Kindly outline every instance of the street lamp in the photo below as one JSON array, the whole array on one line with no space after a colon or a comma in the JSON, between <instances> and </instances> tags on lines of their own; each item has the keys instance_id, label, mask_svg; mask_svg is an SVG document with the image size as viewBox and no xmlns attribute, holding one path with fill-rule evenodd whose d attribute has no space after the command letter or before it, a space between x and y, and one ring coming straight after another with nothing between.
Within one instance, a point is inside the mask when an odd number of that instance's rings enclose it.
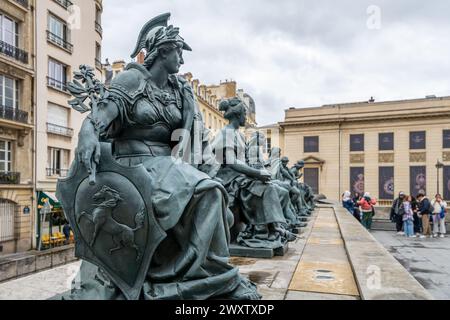
<instances>
[{"instance_id":1,"label":"street lamp","mask_svg":"<svg viewBox=\"0 0 450 320\"><path fill-rule=\"evenodd\" d=\"M437 170L437 194L441 193L439 191L440 182L439 181L439 170L443 168L444 166L444 164L438 160L437 161L437 162L435 166Z\"/></svg>"}]
</instances>

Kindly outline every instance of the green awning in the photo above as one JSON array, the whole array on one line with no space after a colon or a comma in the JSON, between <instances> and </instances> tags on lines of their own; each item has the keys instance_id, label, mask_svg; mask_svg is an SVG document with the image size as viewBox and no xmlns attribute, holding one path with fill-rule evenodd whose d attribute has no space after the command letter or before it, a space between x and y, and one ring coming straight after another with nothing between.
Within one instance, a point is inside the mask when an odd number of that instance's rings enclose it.
<instances>
[{"instance_id":1,"label":"green awning","mask_svg":"<svg viewBox=\"0 0 450 320\"><path fill-rule=\"evenodd\" d=\"M38 193L38 207L39 209L43 207L44 203L44 200L47 199L51 203L49 204L55 209L61 208L61 205L56 197L54 193L41 191L39 192Z\"/></svg>"}]
</instances>

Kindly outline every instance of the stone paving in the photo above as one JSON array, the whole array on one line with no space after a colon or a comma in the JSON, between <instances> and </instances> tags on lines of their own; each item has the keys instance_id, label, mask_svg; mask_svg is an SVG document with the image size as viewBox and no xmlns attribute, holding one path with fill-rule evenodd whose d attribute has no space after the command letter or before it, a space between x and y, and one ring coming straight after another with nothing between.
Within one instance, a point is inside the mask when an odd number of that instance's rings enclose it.
<instances>
[{"instance_id":1,"label":"stone paving","mask_svg":"<svg viewBox=\"0 0 450 320\"><path fill-rule=\"evenodd\" d=\"M433 239L406 238L390 231L372 231L372 235L400 262L435 299L450 299L450 238L431 238Z\"/></svg>"}]
</instances>

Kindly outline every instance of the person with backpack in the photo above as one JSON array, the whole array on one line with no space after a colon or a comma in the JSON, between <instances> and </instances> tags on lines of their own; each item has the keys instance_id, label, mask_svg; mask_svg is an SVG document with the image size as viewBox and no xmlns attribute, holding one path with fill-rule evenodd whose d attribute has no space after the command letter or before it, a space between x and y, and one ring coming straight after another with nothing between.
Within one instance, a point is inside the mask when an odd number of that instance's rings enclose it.
<instances>
[{"instance_id":1,"label":"person with backpack","mask_svg":"<svg viewBox=\"0 0 450 320\"><path fill-rule=\"evenodd\" d=\"M361 199L357 204L361 207L361 211L363 216L362 219L362 223L364 227L368 230L372 229L371 228L372 223L372 219L374 215L374 205L377 203L375 198L371 198L369 193L367 191Z\"/></svg>"},{"instance_id":2,"label":"person with backpack","mask_svg":"<svg viewBox=\"0 0 450 320\"><path fill-rule=\"evenodd\" d=\"M414 228L414 232L416 236L420 236L420 235L422 231L422 222L418 215L418 202L415 197L411 197L412 199L411 204L414 215L413 213L414 222L413 220Z\"/></svg>"},{"instance_id":3,"label":"person with backpack","mask_svg":"<svg viewBox=\"0 0 450 320\"><path fill-rule=\"evenodd\" d=\"M390 217L391 221L396 223L396 228L397 234L402 235L404 234L404 231L402 231L403 225L403 217L404 211L403 206L402 204L405 198L405 194L404 192L400 192L398 198L394 200L392 207L391 206Z\"/></svg>"},{"instance_id":4,"label":"person with backpack","mask_svg":"<svg viewBox=\"0 0 450 320\"><path fill-rule=\"evenodd\" d=\"M346 190L342 196L342 204L345 209L347 209L348 212L353 215L354 213L354 205L355 205L351 197L351 192Z\"/></svg>"},{"instance_id":5,"label":"person with backpack","mask_svg":"<svg viewBox=\"0 0 450 320\"><path fill-rule=\"evenodd\" d=\"M412 205L411 204L412 200L411 196L405 196L404 200L402 203L404 213L402 218L404 226L403 227L404 232L406 237L411 237L415 238L416 236L414 233L413 220L414 222L414 213L412 209Z\"/></svg>"},{"instance_id":6,"label":"person with backpack","mask_svg":"<svg viewBox=\"0 0 450 320\"><path fill-rule=\"evenodd\" d=\"M357 219L360 223L362 219L360 209L358 205L356 204L361 200L361 196L357 191L354 195L353 200L352 198L354 205L354 214L353 214L356 219Z\"/></svg>"},{"instance_id":7,"label":"person with backpack","mask_svg":"<svg viewBox=\"0 0 450 320\"><path fill-rule=\"evenodd\" d=\"M431 203L432 208L433 212L433 236L437 238L439 234L439 237L444 238L446 233L445 219L447 208L447 203L443 200L441 195L440 194L436 194L435 198Z\"/></svg>"},{"instance_id":8,"label":"person with backpack","mask_svg":"<svg viewBox=\"0 0 450 320\"><path fill-rule=\"evenodd\" d=\"M418 206L418 214L419 216L422 220L422 226L423 230L421 235L420 238L432 237L430 222L430 216L432 212L433 209L429 200L425 195L424 193L420 192L417 196L417 200L419 201Z\"/></svg>"}]
</instances>

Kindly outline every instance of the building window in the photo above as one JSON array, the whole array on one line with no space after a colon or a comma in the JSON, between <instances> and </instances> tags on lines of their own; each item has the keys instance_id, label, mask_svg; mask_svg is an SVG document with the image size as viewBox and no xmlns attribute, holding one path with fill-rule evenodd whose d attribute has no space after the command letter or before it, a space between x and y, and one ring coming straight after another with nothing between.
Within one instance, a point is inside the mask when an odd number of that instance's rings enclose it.
<instances>
[{"instance_id":1,"label":"building window","mask_svg":"<svg viewBox=\"0 0 450 320\"><path fill-rule=\"evenodd\" d=\"M355 135L350 135L350 151L364 151L364 134L353 134Z\"/></svg>"},{"instance_id":2,"label":"building window","mask_svg":"<svg viewBox=\"0 0 450 320\"><path fill-rule=\"evenodd\" d=\"M304 168L304 182L312 188L314 194L319 194L319 168Z\"/></svg>"},{"instance_id":3,"label":"building window","mask_svg":"<svg viewBox=\"0 0 450 320\"><path fill-rule=\"evenodd\" d=\"M14 47L18 47L19 43L19 25L17 22L10 18L4 15L0 14L0 41L1 41L9 45Z\"/></svg>"},{"instance_id":4,"label":"building window","mask_svg":"<svg viewBox=\"0 0 450 320\"><path fill-rule=\"evenodd\" d=\"M208 123L209 129L212 129L212 116L210 112L209 114L208 121L209 119Z\"/></svg>"},{"instance_id":5,"label":"building window","mask_svg":"<svg viewBox=\"0 0 450 320\"><path fill-rule=\"evenodd\" d=\"M426 167L424 166L411 166L410 169L410 192L412 196L416 196L420 192L424 194L426 194Z\"/></svg>"},{"instance_id":6,"label":"building window","mask_svg":"<svg viewBox=\"0 0 450 320\"><path fill-rule=\"evenodd\" d=\"M394 167L379 167L379 198L385 200L393 200L394 198Z\"/></svg>"},{"instance_id":7,"label":"building window","mask_svg":"<svg viewBox=\"0 0 450 320\"><path fill-rule=\"evenodd\" d=\"M71 137L73 136L73 129L69 128L69 108L63 107L53 104L49 104L47 111L47 132L49 133L61 135Z\"/></svg>"},{"instance_id":8,"label":"building window","mask_svg":"<svg viewBox=\"0 0 450 320\"><path fill-rule=\"evenodd\" d=\"M387 151L394 150L394 133L380 133L379 136L379 151Z\"/></svg>"},{"instance_id":9,"label":"building window","mask_svg":"<svg viewBox=\"0 0 450 320\"><path fill-rule=\"evenodd\" d=\"M4 172L3 173L12 171L12 145L11 141L1 140L0 141L0 172Z\"/></svg>"},{"instance_id":10,"label":"building window","mask_svg":"<svg viewBox=\"0 0 450 320\"><path fill-rule=\"evenodd\" d=\"M0 74L0 106L8 108L19 108L19 87L20 85L19 80L14 79Z\"/></svg>"},{"instance_id":11,"label":"building window","mask_svg":"<svg viewBox=\"0 0 450 320\"><path fill-rule=\"evenodd\" d=\"M47 176L66 176L68 171L69 163L69 159L70 151L68 150L56 148L48 147L47 166Z\"/></svg>"},{"instance_id":12,"label":"building window","mask_svg":"<svg viewBox=\"0 0 450 320\"><path fill-rule=\"evenodd\" d=\"M358 193L361 195L363 195L365 191L365 186L364 167L351 167L350 170L350 190L353 194Z\"/></svg>"},{"instance_id":13,"label":"building window","mask_svg":"<svg viewBox=\"0 0 450 320\"><path fill-rule=\"evenodd\" d=\"M95 28L98 33L99 33L101 37L103 33L103 30L101 24L102 24L101 21L102 12L97 6L96 11Z\"/></svg>"},{"instance_id":14,"label":"building window","mask_svg":"<svg viewBox=\"0 0 450 320\"><path fill-rule=\"evenodd\" d=\"M272 147L271 141L271 137L267 137L269 138L266 138L266 141L264 153L269 153Z\"/></svg>"},{"instance_id":15,"label":"building window","mask_svg":"<svg viewBox=\"0 0 450 320\"><path fill-rule=\"evenodd\" d=\"M449 200L450 200L450 166L444 166L443 171L443 191L444 189L443 195L444 199Z\"/></svg>"},{"instance_id":16,"label":"building window","mask_svg":"<svg viewBox=\"0 0 450 320\"><path fill-rule=\"evenodd\" d=\"M67 66L52 59L49 59L49 68L48 85L52 87L60 90L67 91Z\"/></svg>"},{"instance_id":17,"label":"building window","mask_svg":"<svg viewBox=\"0 0 450 320\"><path fill-rule=\"evenodd\" d=\"M312 136L306 137L305 135L304 140L304 153L310 153L319 152L319 137L317 136Z\"/></svg>"},{"instance_id":18,"label":"building window","mask_svg":"<svg viewBox=\"0 0 450 320\"><path fill-rule=\"evenodd\" d=\"M450 148L450 130L443 130L443 148Z\"/></svg>"},{"instance_id":19,"label":"building window","mask_svg":"<svg viewBox=\"0 0 450 320\"><path fill-rule=\"evenodd\" d=\"M416 132L410 132L410 148L411 150L420 149L425 149L426 147L426 132L424 131L418 131Z\"/></svg>"},{"instance_id":20,"label":"building window","mask_svg":"<svg viewBox=\"0 0 450 320\"><path fill-rule=\"evenodd\" d=\"M60 19L52 15L48 15L48 30L47 34L48 40L52 43L69 51L72 52L73 48L72 44L70 44L70 34L69 29L65 23Z\"/></svg>"}]
</instances>

